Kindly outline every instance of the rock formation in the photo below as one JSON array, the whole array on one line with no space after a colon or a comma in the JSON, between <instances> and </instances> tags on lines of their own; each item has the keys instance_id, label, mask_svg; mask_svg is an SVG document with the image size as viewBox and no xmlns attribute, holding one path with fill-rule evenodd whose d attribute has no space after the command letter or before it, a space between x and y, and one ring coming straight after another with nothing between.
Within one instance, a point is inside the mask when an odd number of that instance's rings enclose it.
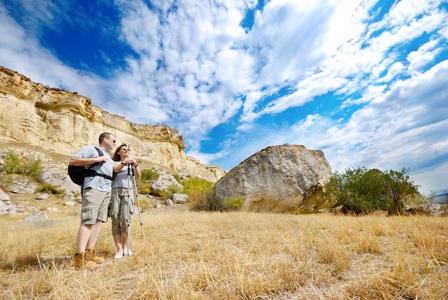
<instances>
[{"instance_id":1,"label":"rock formation","mask_svg":"<svg viewBox=\"0 0 448 300\"><path fill-rule=\"evenodd\" d=\"M165 175L161 175L151 184L150 189L152 194L158 196L163 196L163 191L172 186L182 188L182 187L173 176L168 174L163 174Z\"/></svg>"},{"instance_id":2,"label":"rock formation","mask_svg":"<svg viewBox=\"0 0 448 300\"><path fill-rule=\"evenodd\" d=\"M331 168L322 151L316 150L308 150L305 146L284 144L286 145L268 147L248 158L233 169L215 184L216 197L222 201L228 197L236 197L244 200L244 207L248 210L285 212L290 211L298 213L309 213L318 211L323 208L333 207L333 203L328 203L321 195L322 188L332 175Z\"/></svg>"},{"instance_id":3,"label":"rock formation","mask_svg":"<svg viewBox=\"0 0 448 300\"><path fill-rule=\"evenodd\" d=\"M190 175L200 177L213 182L224 176L225 171L217 166L209 166L201 164L198 160L185 155L185 144L178 131L166 125L157 125L153 126L129 122L124 117L108 113L97 106L91 104L91 99L80 95L59 89L47 87L39 83L35 83L28 78L13 71L0 66L0 141L23 142L69 156L85 145L98 145L97 139L99 134L106 131L114 134L117 138L119 143L126 142L132 149L134 158L164 167L175 172L182 170Z\"/></svg>"},{"instance_id":4,"label":"rock formation","mask_svg":"<svg viewBox=\"0 0 448 300\"><path fill-rule=\"evenodd\" d=\"M44 183L50 184L58 187L58 189L62 189L66 191L67 193L71 191L80 191L80 186L77 185L71 181L70 177L68 177L66 173L62 173L56 168L49 168L43 170L42 174L39 175L38 180L39 182ZM70 193L70 195L72 195L73 196L74 195Z\"/></svg>"}]
</instances>

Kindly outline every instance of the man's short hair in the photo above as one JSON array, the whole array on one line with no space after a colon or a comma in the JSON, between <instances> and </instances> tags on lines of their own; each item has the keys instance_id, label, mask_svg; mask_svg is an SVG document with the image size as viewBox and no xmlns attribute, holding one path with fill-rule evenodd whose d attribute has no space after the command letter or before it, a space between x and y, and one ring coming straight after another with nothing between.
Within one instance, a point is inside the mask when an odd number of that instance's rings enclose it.
<instances>
[{"instance_id":1,"label":"man's short hair","mask_svg":"<svg viewBox=\"0 0 448 300\"><path fill-rule=\"evenodd\" d=\"M106 132L102 133L99 137L99 144L100 146L105 138L110 138L108 137L112 134L108 132Z\"/></svg>"}]
</instances>

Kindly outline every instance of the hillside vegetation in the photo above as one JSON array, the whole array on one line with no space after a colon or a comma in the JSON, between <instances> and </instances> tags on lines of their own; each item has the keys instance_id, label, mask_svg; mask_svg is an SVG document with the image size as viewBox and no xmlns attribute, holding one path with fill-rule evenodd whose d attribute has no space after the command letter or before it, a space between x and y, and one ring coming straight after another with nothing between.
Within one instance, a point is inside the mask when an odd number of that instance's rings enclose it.
<instances>
[{"instance_id":1,"label":"hillside vegetation","mask_svg":"<svg viewBox=\"0 0 448 300\"><path fill-rule=\"evenodd\" d=\"M120 260L113 260L115 250L110 232L110 222L104 225L96 250L106 257L106 261L94 270L77 270L72 266L78 222L77 208L69 207L58 213L48 213L52 221L33 223L25 223L22 216L0 216L2 243L0 251L1 270L0 275L0 298L5 299L37 298L42 299L274 299L446 299L448 295L448 223L446 218L428 216L386 217L382 215L354 216L318 215L295 215L241 212L209 213L200 212L143 214L143 224L146 240L144 244L138 217L134 216L131 235L131 247L136 255Z\"/></svg>"}]
</instances>

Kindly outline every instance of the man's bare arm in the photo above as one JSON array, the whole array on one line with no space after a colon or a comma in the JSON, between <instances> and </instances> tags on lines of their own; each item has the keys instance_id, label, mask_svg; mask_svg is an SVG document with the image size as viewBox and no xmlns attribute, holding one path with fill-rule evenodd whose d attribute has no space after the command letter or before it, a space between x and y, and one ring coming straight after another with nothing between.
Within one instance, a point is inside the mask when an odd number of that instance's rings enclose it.
<instances>
[{"instance_id":1,"label":"man's bare arm","mask_svg":"<svg viewBox=\"0 0 448 300\"><path fill-rule=\"evenodd\" d=\"M107 160L105 156L101 156L97 157L91 158L86 158L72 157L69 161L69 165L76 166L82 166L94 163L105 163Z\"/></svg>"}]
</instances>

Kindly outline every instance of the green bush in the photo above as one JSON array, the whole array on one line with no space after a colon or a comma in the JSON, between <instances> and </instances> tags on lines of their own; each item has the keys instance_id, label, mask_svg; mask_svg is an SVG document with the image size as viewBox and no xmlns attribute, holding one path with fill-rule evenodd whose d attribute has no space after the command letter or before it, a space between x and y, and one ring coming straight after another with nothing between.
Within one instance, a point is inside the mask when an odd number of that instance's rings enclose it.
<instances>
[{"instance_id":1,"label":"green bush","mask_svg":"<svg viewBox=\"0 0 448 300\"><path fill-rule=\"evenodd\" d=\"M141 212L145 212L150 210L153 205L153 201L150 199L138 199ZM136 203L135 205L137 205Z\"/></svg>"},{"instance_id":2,"label":"green bush","mask_svg":"<svg viewBox=\"0 0 448 300\"><path fill-rule=\"evenodd\" d=\"M21 163L21 159L13 151L9 151L7 157L4 161L4 163L2 167L2 171L6 172L8 174L20 174L22 168Z\"/></svg>"},{"instance_id":3,"label":"green bush","mask_svg":"<svg viewBox=\"0 0 448 300\"><path fill-rule=\"evenodd\" d=\"M244 201L242 199L233 197L227 197L229 198L225 198L222 204L223 208L223 210L230 211L234 211L240 209L243 205Z\"/></svg>"},{"instance_id":4,"label":"green bush","mask_svg":"<svg viewBox=\"0 0 448 300\"><path fill-rule=\"evenodd\" d=\"M137 187L138 193L143 194L147 194L148 196L151 192L150 191L150 187L151 183L139 181L137 181Z\"/></svg>"},{"instance_id":5,"label":"green bush","mask_svg":"<svg viewBox=\"0 0 448 300\"><path fill-rule=\"evenodd\" d=\"M36 180L41 173L42 172L42 168L40 159L36 159L27 157L20 158L17 154L10 150L7 156L1 169L1 170L6 172L8 174L18 174L26 176L29 176L35 180Z\"/></svg>"},{"instance_id":6,"label":"green bush","mask_svg":"<svg viewBox=\"0 0 448 300\"><path fill-rule=\"evenodd\" d=\"M14 181L12 176L8 174L9 175L0 175L0 187L3 189L7 189L14 184Z\"/></svg>"},{"instance_id":7,"label":"green bush","mask_svg":"<svg viewBox=\"0 0 448 300\"><path fill-rule=\"evenodd\" d=\"M190 191L189 197L189 201L193 210L202 211L223 211L222 205L220 201L216 199L215 194L213 187L207 187L201 190L194 190Z\"/></svg>"},{"instance_id":8,"label":"green bush","mask_svg":"<svg viewBox=\"0 0 448 300\"><path fill-rule=\"evenodd\" d=\"M36 192L44 193L59 194L63 194L65 193L65 189L59 189L60 185L56 186L51 184L46 183L42 183L41 186L36 189L38 191Z\"/></svg>"},{"instance_id":9,"label":"green bush","mask_svg":"<svg viewBox=\"0 0 448 300\"><path fill-rule=\"evenodd\" d=\"M215 198L214 184L213 183L200 178L191 178L181 182L184 187L184 193L188 194L189 198L188 197L192 209L200 211L220 211L224 209L220 201Z\"/></svg>"},{"instance_id":10,"label":"green bush","mask_svg":"<svg viewBox=\"0 0 448 300\"><path fill-rule=\"evenodd\" d=\"M409 176L409 169L403 168L400 172L391 170L384 174L386 185L386 194L390 200L389 213L392 214L398 214L403 212L404 206L404 201L407 196L415 196L418 192L418 186L413 183Z\"/></svg>"},{"instance_id":11,"label":"green bush","mask_svg":"<svg viewBox=\"0 0 448 300\"><path fill-rule=\"evenodd\" d=\"M149 169L145 169L141 171L141 177L139 180L144 182L148 181L152 181L156 180L159 176L159 173L153 170Z\"/></svg>"},{"instance_id":12,"label":"green bush","mask_svg":"<svg viewBox=\"0 0 448 300\"><path fill-rule=\"evenodd\" d=\"M150 187L153 182L159 177L159 173L153 170L147 169L145 169L141 171L141 178L137 179L136 181L138 192L141 194L150 194Z\"/></svg>"},{"instance_id":13,"label":"green bush","mask_svg":"<svg viewBox=\"0 0 448 300\"><path fill-rule=\"evenodd\" d=\"M409 170L404 168L401 172L391 170L387 172L368 170L362 166L355 169L347 169L343 174L336 172L325 186L325 191L324 195L329 198L338 205L342 205L342 211L348 213L363 214L378 210L387 210L391 213L398 213L403 211L405 198L417 193L417 188L409 178L408 174Z\"/></svg>"},{"instance_id":14,"label":"green bush","mask_svg":"<svg viewBox=\"0 0 448 300\"><path fill-rule=\"evenodd\" d=\"M190 178L181 182L184 188L184 193L188 194L188 196L191 191L201 191L210 187L213 187L214 185L213 183L203 179L196 177L192 178Z\"/></svg>"},{"instance_id":15,"label":"green bush","mask_svg":"<svg viewBox=\"0 0 448 300\"><path fill-rule=\"evenodd\" d=\"M162 198L165 199L172 199L173 194L178 193L183 193L184 189L183 187L177 185L173 185L165 189L162 193Z\"/></svg>"},{"instance_id":16,"label":"green bush","mask_svg":"<svg viewBox=\"0 0 448 300\"><path fill-rule=\"evenodd\" d=\"M173 176L177 181L177 182L181 184L182 181L180 176L178 174L174 174Z\"/></svg>"}]
</instances>

